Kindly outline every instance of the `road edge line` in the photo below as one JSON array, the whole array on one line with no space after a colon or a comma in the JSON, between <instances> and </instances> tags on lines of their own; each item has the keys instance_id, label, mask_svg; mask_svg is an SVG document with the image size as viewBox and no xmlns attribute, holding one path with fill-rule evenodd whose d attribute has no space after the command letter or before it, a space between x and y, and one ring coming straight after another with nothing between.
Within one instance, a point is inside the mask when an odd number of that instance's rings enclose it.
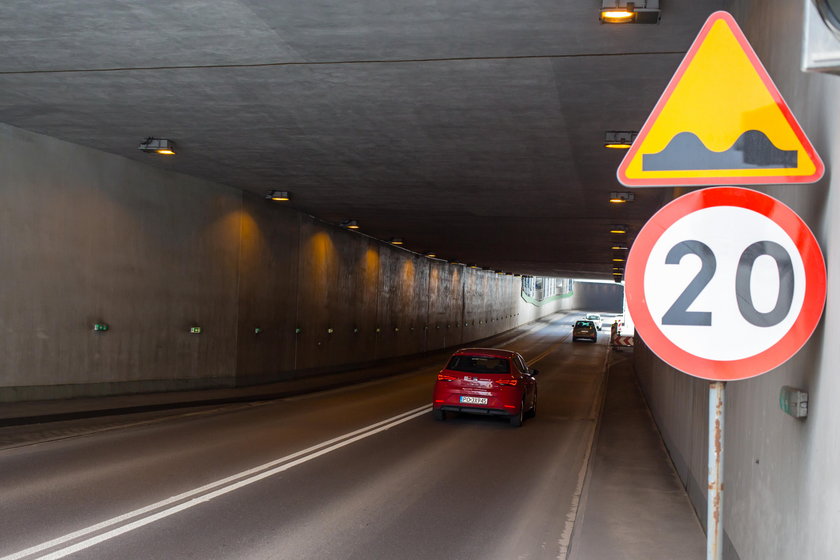
<instances>
[{"instance_id":1,"label":"road edge line","mask_svg":"<svg viewBox=\"0 0 840 560\"><path fill-rule=\"evenodd\" d=\"M603 420L611 359L613 351L608 345L602 369L601 383L598 390L599 394L595 400L591 416L595 416L595 424L593 428L588 449L581 468L579 482L573 498L573 506L567 518L563 536L567 536L567 542L561 544L561 554L558 556L558 560L574 560L574 543L580 532L585 516L594 465L594 451L597 447ZM571 529L567 535L568 526L571 525ZM593 409L597 406L597 412ZM565 550L562 549L565 543Z\"/></svg>"}]
</instances>

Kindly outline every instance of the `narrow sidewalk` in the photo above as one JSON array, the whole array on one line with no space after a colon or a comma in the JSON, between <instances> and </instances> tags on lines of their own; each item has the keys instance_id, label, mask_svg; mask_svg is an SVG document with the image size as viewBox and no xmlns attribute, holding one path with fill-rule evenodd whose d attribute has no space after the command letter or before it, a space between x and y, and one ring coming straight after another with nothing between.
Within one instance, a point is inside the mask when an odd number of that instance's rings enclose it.
<instances>
[{"instance_id":1,"label":"narrow sidewalk","mask_svg":"<svg viewBox=\"0 0 840 560\"><path fill-rule=\"evenodd\" d=\"M705 535L673 466L635 379L631 352L611 351L606 393L601 423L571 544L570 560L703 560L705 556Z\"/></svg>"}]
</instances>

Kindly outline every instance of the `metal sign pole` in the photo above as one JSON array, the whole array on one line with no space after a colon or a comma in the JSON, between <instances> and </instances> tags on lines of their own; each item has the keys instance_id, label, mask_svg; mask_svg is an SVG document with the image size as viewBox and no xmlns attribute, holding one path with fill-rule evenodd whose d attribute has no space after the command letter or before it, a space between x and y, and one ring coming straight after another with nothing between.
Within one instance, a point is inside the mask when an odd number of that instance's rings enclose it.
<instances>
[{"instance_id":1,"label":"metal sign pole","mask_svg":"<svg viewBox=\"0 0 840 560\"><path fill-rule=\"evenodd\" d=\"M709 396L708 478L707 519L707 560L722 560L723 540L724 450L724 428L725 382L718 381L710 383Z\"/></svg>"}]
</instances>

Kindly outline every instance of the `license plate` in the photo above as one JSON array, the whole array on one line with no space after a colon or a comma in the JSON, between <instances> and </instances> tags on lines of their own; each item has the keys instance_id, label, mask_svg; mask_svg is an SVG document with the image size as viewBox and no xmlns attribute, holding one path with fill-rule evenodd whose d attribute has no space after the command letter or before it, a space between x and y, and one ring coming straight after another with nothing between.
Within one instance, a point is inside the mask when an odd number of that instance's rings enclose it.
<instances>
[{"instance_id":1,"label":"license plate","mask_svg":"<svg viewBox=\"0 0 840 560\"><path fill-rule=\"evenodd\" d=\"M460 403L467 404L478 404L483 405L487 404L488 400L486 397L461 396L460 396Z\"/></svg>"}]
</instances>

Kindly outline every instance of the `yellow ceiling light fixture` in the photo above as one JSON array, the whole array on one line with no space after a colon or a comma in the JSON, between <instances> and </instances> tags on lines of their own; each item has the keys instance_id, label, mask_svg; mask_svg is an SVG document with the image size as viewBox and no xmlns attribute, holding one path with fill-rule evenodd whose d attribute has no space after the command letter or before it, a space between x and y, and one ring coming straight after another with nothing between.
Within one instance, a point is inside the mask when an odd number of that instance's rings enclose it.
<instances>
[{"instance_id":1,"label":"yellow ceiling light fixture","mask_svg":"<svg viewBox=\"0 0 840 560\"><path fill-rule=\"evenodd\" d=\"M605 133L604 146L605 148L614 149L628 149L630 148L638 133L634 131L608 131Z\"/></svg>"},{"instance_id":2,"label":"yellow ceiling light fixture","mask_svg":"<svg viewBox=\"0 0 840 560\"><path fill-rule=\"evenodd\" d=\"M659 0L637 0L633 1L619 0L602 0L602 5L599 18L601 23L614 24L639 23L640 24L655 24L659 23L661 16L661 12L659 8Z\"/></svg>"},{"instance_id":3,"label":"yellow ceiling light fixture","mask_svg":"<svg viewBox=\"0 0 840 560\"><path fill-rule=\"evenodd\" d=\"M627 227L626 225L618 224L614 224L610 226L610 233L615 234L626 234L627 232Z\"/></svg>"},{"instance_id":4,"label":"yellow ceiling light fixture","mask_svg":"<svg viewBox=\"0 0 840 560\"><path fill-rule=\"evenodd\" d=\"M265 198L269 200L276 201L290 201L290 193L287 191L271 190L266 193Z\"/></svg>"},{"instance_id":5,"label":"yellow ceiling light fixture","mask_svg":"<svg viewBox=\"0 0 840 560\"><path fill-rule=\"evenodd\" d=\"M394 237L389 240L391 244L400 246L404 244L403 239L398 237Z\"/></svg>"},{"instance_id":6,"label":"yellow ceiling light fixture","mask_svg":"<svg viewBox=\"0 0 840 560\"><path fill-rule=\"evenodd\" d=\"M621 204L629 202L633 202L635 199L635 194L631 192L611 192L610 195L609 202L615 204Z\"/></svg>"},{"instance_id":7,"label":"yellow ceiling light fixture","mask_svg":"<svg viewBox=\"0 0 840 560\"><path fill-rule=\"evenodd\" d=\"M152 153L162 155L175 155L175 143L171 140L162 138L148 137L139 144L138 149L147 153Z\"/></svg>"},{"instance_id":8,"label":"yellow ceiling light fixture","mask_svg":"<svg viewBox=\"0 0 840 560\"><path fill-rule=\"evenodd\" d=\"M353 219L349 219L342 222L341 226L346 228L355 230L360 228L358 227L360 227L357 221Z\"/></svg>"},{"instance_id":9,"label":"yellow ceiling light fixture","mask_svg":"<svg viewBox=\"0 0 840 560\"><path fill-rule=\"evenodd\" d=\"M610 246L612 250L626 250L628 249L626 244L624 243L614 243Z\"/></svg>"}]
</instances>

